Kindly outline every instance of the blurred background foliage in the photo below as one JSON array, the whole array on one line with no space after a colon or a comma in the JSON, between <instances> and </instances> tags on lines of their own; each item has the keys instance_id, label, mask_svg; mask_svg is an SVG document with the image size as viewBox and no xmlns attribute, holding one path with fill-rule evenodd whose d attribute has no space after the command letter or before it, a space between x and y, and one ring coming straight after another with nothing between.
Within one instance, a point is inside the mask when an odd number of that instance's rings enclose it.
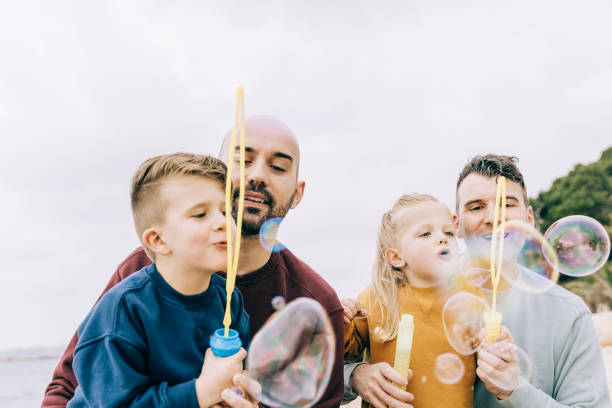
<instances>
[{"instance_id":1,"label":"blurred background foliage","mask_svg":"<svg viewBox=\"0 0 612 408\"><path fill-rule=\"evenodd\" d=\"M608 147L602 154L599 160L585 165L581 164L576 165L567 175L556 179L548 190L540 192L538 196L530 199L536 218L536 223L539 230L544 233L550 225L559 219L571 215L584 215L597 219L606 229L609 236L612 232L612 147ZM612 309L612 265L609 258L605 265L596 273L586 277L574 278L561 274L559 283L567 289L575 293L583 298L592 311L603 311Z\"/></svg>"}]
</instances>

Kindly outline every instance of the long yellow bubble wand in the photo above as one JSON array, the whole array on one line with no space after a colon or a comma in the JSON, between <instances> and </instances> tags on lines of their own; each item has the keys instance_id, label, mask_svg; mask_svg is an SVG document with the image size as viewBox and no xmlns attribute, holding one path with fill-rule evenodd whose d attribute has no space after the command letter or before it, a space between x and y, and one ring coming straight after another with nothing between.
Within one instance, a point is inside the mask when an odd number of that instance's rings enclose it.
<instances>
[{"instance_id":1,"label":"long yellow bubble wand","mask_svg":"<svg viewBox=\"0 0 612 408\"><path fill-rule=\"evenodd\" d=\"M491 306L491 310L485 312L484 317L485 324L484 333L487 341L491 342L499 335L502 318L502 314L496 311L497 290L501 275L503 256L503 250L505 231L506 207L506 182L505 177L501 176L498 179L496 195L493 228L491 240L490 265L492 289L493 291ZM497 225L501 217L501 225Z\"/></svg>"},{"instance_id":2,"label":"long yellow bubble wand","mask_svg":"<svg viewBox=\"0 0 612 408\"><path fill-rule=\"evenodd\" d=\"M236 96L236 110L228 156L228 171L226 180L225 199L226 232L227 236L227 268L226 291L226 308L223 321L224 327L224 336L227 337L232 319L231 314L231 299L234 288L238 266L242 228L242 222L244 207L245 183L245 138L244 103L244 91L242 87L238 85ZM240 173L239 193L234 253L232 255L232 182L233 164L235 160L236 138L238 131L238 127L240 127L239 167Z\"/></svg>"}]
</instances>

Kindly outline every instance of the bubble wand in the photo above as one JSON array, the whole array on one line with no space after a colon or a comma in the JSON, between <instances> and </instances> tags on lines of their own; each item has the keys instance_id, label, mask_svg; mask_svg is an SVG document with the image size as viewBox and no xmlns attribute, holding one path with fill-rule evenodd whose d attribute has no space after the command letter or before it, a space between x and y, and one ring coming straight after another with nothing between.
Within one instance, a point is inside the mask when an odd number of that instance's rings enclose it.
<instances>
[{"instance_id":1,"label":"bubble wand","mask_svg":"<svg viewBox=\"0 0 612 408\"><path fill-rule=\"evenodd\" d=\"M484 333L487 341L491 342L499 335L502 318L502 314L496 311L497 290L501 275L502 262L503 258L503 249L505 232L506 204L506 182L505 177L501 176L498 179L496 195L493 228L491 241L490 265L492 286L493 292L491 306L491 310L485 312L484 317L485 324ZM499 239L498 250L497 252L496 243ZM501 217L501 224L498 228L498 223Z\"/></svg>"},{"instance_id":2,"label":"bubble wand","mask_svg":"<svg viewBox=\"0 0 612 408\"><path fill-rule=\"evenodd\" d=\"M227 265L226 288L226 307L223 322L224 328L216 330L210 341L210 346L214 354L219 357L226 357L237 353L242 345L237 331L230 329L232 319L231 314L231 300L235 285L239 256L244 206L245 184L245 136L244 113L244 92L242 87L238 85L236 96L236 110L228 156L227 175L226 179L225 200L226 233L227 239ZM240 137L239 158L240 178L238 207L236 224L235 245L233 249L232 240L232 177L236 146L236 137L240 125Z\"/></svg>"},{"instance_id":3,"label":"bubble wand","mask_svg":"<svg viewBox=\"0 0 612 408\"><path fill-rule=\"evenodd\" d=\"M229 327L231 323L231 299L234 288L238 265L242 228L242 222L244 207L245 183L245 136L244 113L244 92L242 87L238 85L236 96L236 110L228 156L228 170L226 182L225 208L227 243L227 269L226 292L227 300L225 314L223 321L224 327L224 337L228 336ZM235 246L233 256L232 255L232 239L231 235L232 211L232 177L236 143L236 136L238 132L238 126L240 126L240 148L239 163L240 175L238 207L236 225Z\"/></svg>"}]
</instances>

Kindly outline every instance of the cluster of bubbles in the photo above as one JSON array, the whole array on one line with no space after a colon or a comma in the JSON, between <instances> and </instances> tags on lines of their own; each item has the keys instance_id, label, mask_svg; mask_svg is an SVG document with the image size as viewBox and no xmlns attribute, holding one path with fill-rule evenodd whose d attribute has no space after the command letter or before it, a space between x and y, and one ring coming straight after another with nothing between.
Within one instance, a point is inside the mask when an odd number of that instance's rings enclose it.
<instances>
[{"instance_id":1,"label":"cluster of bubbles","mask_svg":"<svg viewBox=\"0 0 612 408\"><path fill-rule=\"evenodd\" d=\"M262 388L261 403L273 407L311 407L320 399L329 382L335 355L335 336L327 313L317 301L309 298L298 298L285 305L284 297L278 296L272 299L272 305L277 311L257 333L252 340L247 357L246 366L250 377L259 382Z\"/></svg>"},{"instance_id":2,"label":"cluster of bubbles","mask_svg":"<svg viewBox=\"0 0 612 408\"><path fill-rule=\"evenodd\" d=\"M489 306L482 298L470 293L461 291L455 294L448 299L443 308L442 314L443 326L448 342L458 354L470 355L482 350L485 344L483 332L485 325L484 318L485 312L490 310ZM531 361L525 352L520 347L504 341L494 343L490 343L485 346L511 364L515 364L518 369L518 375L514 377L507 377L491 381L501 389L512 390L517 386L519 377L529 380L531 375ZM460 357L453 353L446 353L439 356L436 360L434 371L439 381L446 384L455 384L463 377L464 368Z\"/></svg>"},{"instance_id":3,"label":"cluster of bubbles","mask_svg":"<svg viewBox=\"0 0 612 408\"><path fill-rule=\"evenodd\" d=\"M576 215L563 218L551 225L544 235L528 224L515 220L504 222L503 255L501 260L500 281L497 288L498 294L512 288L530 293L539 294L551 289L558 280L560 273L575 277L586 276L596 272L607 262L610 252L610 238L604 227L599 222L589 217ZM450 345L461 355L469 355L480 351L484 346L483 330L485 326L484 314L491 308L482 298L467 292L459 292L449 298L443 308L442 317L444 330ZM491 272L491 236L466 239L467 252L459 261L461 274L468 284L480 288L484 294L491 294L493 287ZM504 341L487 345L485 350L493 351L510 363L516 365L518 374L492 383L502 389L511 390L516 387L520 378L529 381L532 369L530 359L523 349L513 344ZM441 383L450 384L458 382L464 374L460 357L452 353L445 353L437 357L434 369L436 376Z\"/></svg>"},{"instance_id":4,"label":"cluster of bubbles","mask_svg":"<svg viewBox=\"0 0 612 408\"><path fill-rule=\"evenodd\" d=\"M513 286L525 291L533 293L539 293L547 291L557 282L559 275L559 267L556 253L546 238L534 228L528 224L520 221L513 220L505 223L504 227L503 248L503 254L500 271L501 275L498 291L503 291ZM462 272L468 284L479 287L486 293L492 292L493 288L490 269L490 259L491 237L478 237L466 239L468 250L461 260L460 264Z\"/></svg>"},{"instance_id":5,"label":"cluster of bubbles","mask_svg":"<svg viewBox=\"0 0 612 408\"><path fill-rule=\"evenodd\" d=\"M283 220L282 218L273 218L266 220L260 229L259 235L259 239L262 246L268 250L272 252L277 252L281 251L286 248L279 242L276 239L280 225Z\"/></svg>"},{"instance_id":6,"label":"cluster of bubbles","mask_svg":"<svg viewBox=\"0 0 612 408\"><path fill-rule=\"evenodd\" d=\"M284 297L278 296L271 300L275 314L253 338L247 360L248 374L262 385L261 402L269 406L282 407L311 407L321 397L329 381L334 358L335 343L333 331L326 311L313 299L300 298L286 305ZM501 280L497 288L500 293L512 287L531 293L541 293L553 288L559 277L559 273L577 277L594 273L607 261L610 251L610 239L603 226L589 217L571 216L557 221L543 235L528 224L518 221L509 221L504 224L504 249L501 264ZM457 353L444 353L435 358L434 375L442 384L456 384L464 376L465 367L460 355L470 355L484 349L484 315L490 308L484 299L468 292L459 292L450 297L443 307L442 316L444 330L449 343ZM478 287L486 294L493 290L490 269L491 236L466 240L468 251L460 260L460 271L468 284ZM521 377L529 382L532 370L530 358L519 346L506 342L488 343L484 350L493 351L518 368L516 375L499 380L490 380L500 389L513 390ZM267 220L260 230L260 243L267 249L273 252L285 249L276 239L282 218ZM427 377L423 376L420 381L427 382Z\"/></svg>"}]
</instances>

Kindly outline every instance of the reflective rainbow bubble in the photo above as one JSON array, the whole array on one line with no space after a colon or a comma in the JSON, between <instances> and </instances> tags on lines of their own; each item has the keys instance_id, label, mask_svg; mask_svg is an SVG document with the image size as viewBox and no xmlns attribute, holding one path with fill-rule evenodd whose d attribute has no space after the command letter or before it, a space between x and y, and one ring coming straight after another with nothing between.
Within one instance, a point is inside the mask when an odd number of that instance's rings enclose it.
<instances>
[{"instance_id":1,"label":"reflective rainbow bubble","mask_svg":"<svg viewBox=\"0 0 612 408\"><path fill-rule=\"evenodd\" d=\"M504 261L502 268L502 273L508 281L513 281L516 288L532 293L539 293L547 291L555 285L559 277L559 264L555 252L543 235L532 226L524 222L515 220L505 222Z\"/></svg>"},{"instance_id":2,"label":"reflective rainbow bubble","mask_svg":"<svg viewBox=\"0 0 612 408\"><path fill-rule=\"evenodd\" d=\"M448 342L459 354L466 355L473 354L480 346L483 341L481 331L485 327L484 318L484 312L490 309L483 299L467 292L462 291L455 294L448 299L443 307L442 316L443 326Z\"/></svg>"},{"instance_id":3,"label":"reflective rainbow bubble","mask_svg":"<svg viewBox=\"0 0 612 408\"><path fill-rule=\"evenodd\" d=\"M512 287L531 293L540 293L549 290L558 281L559 271L557 257L552 247L542 234L529 224L516 220L511 220L504 223L503 254L501 268L501 278L497 290L502 292ZM481 288L486 292L490 293L493 289L490 270L490 261L491 237L466 238L467 251L464 255L461 262L462 273L467 283Z\"/></svg>"},{"instance_id":4,"label":"reflective rainbow bubble","mask_svg":"<svg viewBox=\"0 0 612 408\"><path fill-rule=\"evenodd\" d=\"M464 374L465 370L464 364L460 357L453 353L445 353L438 356L435 361L434 370L435 375L439 381L445 384L454 384L460 381Z\"/></svg>"},{"instance_id":5,"label":"reflective rainbow bubble","mask_svg":"<svg viewBox=\"0 0 612 408\"><path fill-rule=\"evenodd\" d=\"M280 225L283 219L281 218L273 218L264 222L259 232L259 239L262 246L268 250L272 252L277 252L281 251L286 248L279 242L276 239Z\"/></svg>"},{"instance_id":6,"label":"reflective rainbow bubble","mask_svg":"<svg viewBox=\"0 0 612 408\"><path fill-rule=\"evenodd\" d=\"M490 237L465 237L466 251L461 257L459 262L461 272L466 282L473 286L481 288L484 293L491 293L493 289L490 264L491 241ZM499 284L497 288L498 292L502 292L513 286L516 276L508 275L509 276L501 275Z\"/></svg>"},{"instance_id":7,"label":"reflective rainbow bubble","mask_svg":"<svg viewBox=\"0 0 612 408\"><path fill-rule=\"evenodd\" d=\"M250 377L259 382L262 388L261 403L272 407L311 407L321 398L329 382L335 356L335 336L327 313L319 303L309 298L298 298L288 304L277 312L255 335L250 345L246 365Z\"/></svg>"},{"instance_id":8,"label":"reflective rainbow bubble","mask_svg":"<svg viewBox=\"0 0 612 408\"><path fill-rule=\"evenodd\" d=\"M532 370L532 365L531 360L525 351L515 344L503 341L495 343L488 343L484 345L482 350L490 352L504 360L517 368L516 370L509 369L504 371L509 375L498 377L487 378L492 384L504 390L511 391L516 388L521 380L529 382L531 378Z\"/></svg>"},{"instance_id":9,"label":"reflective rainbow bubble","mask_svg":"<svg viewBox=\"0 0 612 408\"><path fill-rule=\"evenodd\" d=\"M599 222L592 218L580 215L573 215L561 219L552 224L544 235L554 250L559 262L560 272L568 276L581 277L597 272L608 260L610 253L610 239L606 230Z\"/></svg>"}]
</instances>

